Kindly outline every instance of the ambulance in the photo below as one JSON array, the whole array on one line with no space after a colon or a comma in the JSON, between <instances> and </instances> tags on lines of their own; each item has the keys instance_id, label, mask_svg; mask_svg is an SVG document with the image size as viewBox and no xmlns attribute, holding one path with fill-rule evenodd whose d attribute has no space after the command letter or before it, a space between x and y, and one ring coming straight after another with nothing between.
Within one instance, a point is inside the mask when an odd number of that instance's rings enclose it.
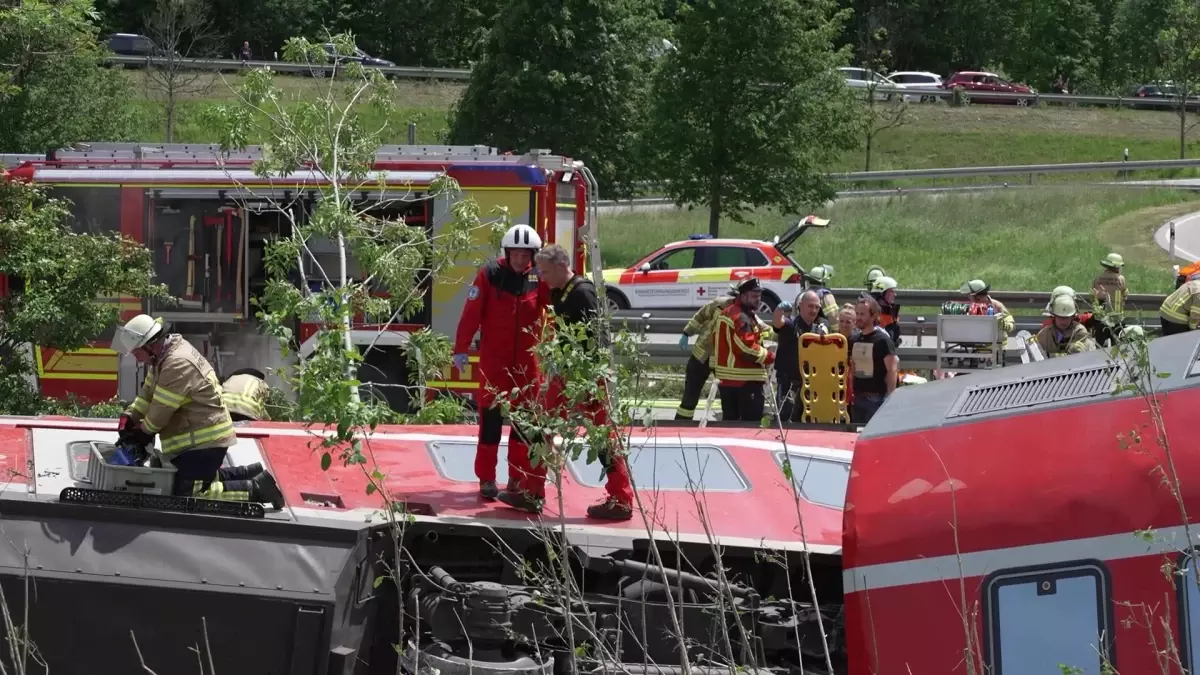
<instances>
[{"instance_id":1,"label":"ambulance","mask_svg":"<svg viewBox=\"0 0 1200 675\"><path fill-rule=\"evenodd\" d=\"M792 257L792 245L808 228L828 226L829 220L810 215L798 221L783 234L769 241L745 239L718 239L706 234L691 235L688 240L669 243L625 269L604 270L607 302L611 310L666 309L697 309L713 299L728 293L731 284L753 276L763 281L762 312L770 312L782 301L793 302L804 286L803 269Z\"/></svg>"}]
</instances>

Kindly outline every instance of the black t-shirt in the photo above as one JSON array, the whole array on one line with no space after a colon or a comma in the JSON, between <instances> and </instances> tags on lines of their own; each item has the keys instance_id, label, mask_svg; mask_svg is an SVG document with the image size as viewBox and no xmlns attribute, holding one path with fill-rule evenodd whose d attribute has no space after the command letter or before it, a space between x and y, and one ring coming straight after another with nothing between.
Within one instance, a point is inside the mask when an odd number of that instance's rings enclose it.
<instances>
[{"instance_id":1,"label":"black t-shirt","mask_svg":"<svg viewBox=\"0 0 1200 675\"><path fill-rule=\"evenodd\" d=\"M596 335L596 328L595 321L599 314L599 303L594 284L582 276L576 275L561 289L552 289L550 298L556 315L563 318L564 322L571 324L586 322L588 339L594 343Z\"/></svg>"},{"instance_id":2,"label":"black t-shirt","mask_svg":"<svg viewBox=\"0 0 1200 675\"><path fill-rule=\"evenodd\" d=\"M853 362L854 374L853 386L856 392L886 395L888 391L887 382L887 369L884 361L885 357L896 354L896 348L887 332L882 328L876 326L876 329L855 338L850 343L850 357Z\"/></svg>"},{"instance_id":3,"label":"black t-shirt","mask_svg":"<svg viewBox=\"0 0 1200 675\"><path fill-rule=\"evenodd\" d=\"M775 370L780 375L788 377L797 382L801 379L799 352L800 345L799 340L800 335L811 332L818 332L817 326L825 326L824 332L829 333L828 323L820 317L811 325L799 317L785 319L785 325L776 331L776 339L777 345L775 363Z\"/></svg>"}]
</instances>

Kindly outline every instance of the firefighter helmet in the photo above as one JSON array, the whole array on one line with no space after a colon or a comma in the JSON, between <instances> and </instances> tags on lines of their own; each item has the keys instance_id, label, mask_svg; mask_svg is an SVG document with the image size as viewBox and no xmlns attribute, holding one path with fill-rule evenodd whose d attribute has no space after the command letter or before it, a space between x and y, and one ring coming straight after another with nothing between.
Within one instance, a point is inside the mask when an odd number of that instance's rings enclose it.
<instances>
[{"instance_id":1,"label":"firefighter helmet","mask_svg":"<svg viewBox=\"0 0 1200 675\"><path fill-rule=\"evenodd\" d=\"M739 283L736 288L738 295L749 292L758 291L762 291L762 285L760 280L756 277L751 277Z\"/></svg>"},{"instance_id":2,"label":"firefighter helmet","mask_svg":"<svg viewBox=\"0 0 1200 675\"><path fill-rule=\"evenodd\" d=\"M505 234L502 240L501 249L527 249L536 250L542 248L542 241L540 237L534 229L528 225L522 224L518 224L510 228Z\"/></svg>"},{"instance_id":3,"label":"firefighter helmet","mask_svg":"<svg viewBox=\"0 0 1200 675\"><path fill-rule=\"evenodd\" d=\"M1100 261L1100 264L1104 267L1112 269L1121 269L1124 265L1123 257L1119 254L1115 253L1109 253L1105 258Z\"/></svg>"},{"instance_id":4,"label":"firefighter helmet","mask_svg":"<svg viewBox=\"0 0 1200 675\"><path fill-rule=\"evenodd\" d=\"M868 268L865 279L865 283L869 286L878 278L887 275L883 268L877 265L873 265Z\"/></svg>"},{"instance_id":5,"label":"firefighter helmet","mask_svg":"<svg viewBox=\"0 0 1200 675\"><path fill-rule=\"evenodd\" d=\"M1073 300L1076 296L1076 293L1072 287L1063 285L1054 288L1050 295L1051 302L1056 298L1064 295L1072 298Z\"/></svg>"},{"instance_id":6,"label":"firefighter helmet","mask_svg":"<svg viewBox=\"0 0 1200 675\"><path fill-rule=\"evenodd\" d=\"M1075 317L1077 314L1077 307L1074 299L1065 295L1054 298L1051 304L1050 314L1055 317L1065 318L1070 317Z\"/></svg>"},{"instance_id":7,"label":"firefighter helmet","mask_svg":"<svg viewBox=\"0 0 1200 675\"><path fill-rule=\"evenodd\" d=\"M873 293L882 293L887 291L896 289L898 285L897 281L893 278L886 276L879 276L871 282L870 291Z\"/></svg>"},{"instance_id":8,"label":"firefighter helmet","mask_svg":"<svg viewBox=\"0 0 1200 675\"><path fill-rule=\"evenodd\" d=\"M970 295L986 294L990 289L990 285L980 279L974 279L966 283L960 288L960 292Z\"/></svg>"},{"instance_id":9,"label":"firefighter helmet","mask_svg":"<svg viewBox=\"0 0 1200 675\"><path fill-rule=\"evenodd\" d=\"M822 264L814 267L805 274L812 282L824 285L828 283L832 278L835 269L830 265L826 264Z\"/></svg>"},{"instance_id":10,"label":"firefighter helmet","mask_svg":"<svg viewBox=\"0 0 1200 675\"><path fill-rule=\"evenodd\" d=\"M161 318L156 319L146 314L139 314L131 319L116 333L113 343L115 350L122 354L129 354L135 350L145 346L161 333L163 329L163 322Z\"/></svg>"}]
</instances>

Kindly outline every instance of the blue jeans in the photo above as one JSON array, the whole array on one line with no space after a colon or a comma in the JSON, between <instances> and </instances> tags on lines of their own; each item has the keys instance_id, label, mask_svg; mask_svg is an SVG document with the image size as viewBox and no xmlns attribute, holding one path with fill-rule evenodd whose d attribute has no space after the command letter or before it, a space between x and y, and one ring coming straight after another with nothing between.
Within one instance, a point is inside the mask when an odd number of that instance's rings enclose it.
<instances>
[{"instance_id":1,"label":"blue jeans","mask_svg":"<svg viewBox=\"0 0 1200 675\"><path fill-rule=\"evenodd\" d=\"M861 424L865 424L869 421L882 405L886 399L886 395L882 394L868 393L859 393L855 392L851 413L853 423Z\"/></svg>"}]
</instances>

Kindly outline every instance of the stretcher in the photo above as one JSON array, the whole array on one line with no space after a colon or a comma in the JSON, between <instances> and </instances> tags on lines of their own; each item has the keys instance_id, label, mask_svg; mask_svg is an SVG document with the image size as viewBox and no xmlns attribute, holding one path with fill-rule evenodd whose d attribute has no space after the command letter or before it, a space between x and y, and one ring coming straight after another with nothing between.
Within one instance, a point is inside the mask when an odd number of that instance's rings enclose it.
<instances>
[{"instance_id":1,"label":"stretcher","mask_svg":"<svg viewBox=\"0 0 1200 675\"><path fill-rule=\"evenodd\" d=\"M851 377L848 365L848 343L845 336L838 334L823 335L812 333L806 333L800 336L799 356L802 381L795 413L803 423L846 424L850 423L848 393Z\"/></svg>"}]
</instances>

